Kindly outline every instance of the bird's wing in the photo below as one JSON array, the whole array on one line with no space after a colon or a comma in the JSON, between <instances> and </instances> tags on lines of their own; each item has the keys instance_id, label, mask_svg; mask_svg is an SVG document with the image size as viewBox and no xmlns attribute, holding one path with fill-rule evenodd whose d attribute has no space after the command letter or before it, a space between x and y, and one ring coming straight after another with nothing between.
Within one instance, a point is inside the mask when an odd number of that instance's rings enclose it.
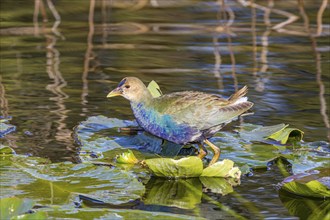
<instances>
[{"instance_id":1,"label":"bird's wing","mask_svg":"<svg viewBox=\"0 0 330 220\"><path fill-rule=\"evenodd\" d=\"M184 123L201 130L205 130L220 124L229 122L247 110L252 107L252 103L247 101L247 97L241 97L247 93L243 92L241 90L241 95L237 94L238 92L233 95L228 99L215 95L199 92L192 91L171 93L160 97L154 100L153 106L158 113L171 115L176 122L180 123Z\"/></svg>"}]
</instances>

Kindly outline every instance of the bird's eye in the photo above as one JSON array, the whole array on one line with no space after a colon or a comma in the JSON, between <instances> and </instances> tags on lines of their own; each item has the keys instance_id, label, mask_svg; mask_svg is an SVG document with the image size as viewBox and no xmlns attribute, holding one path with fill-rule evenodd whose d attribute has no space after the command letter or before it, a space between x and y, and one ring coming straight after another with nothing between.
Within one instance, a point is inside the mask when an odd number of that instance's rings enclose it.
<instances>
[{"instance_id":1,"label":"bird's eye","mask_svg":"<svg viewBox=\"0 0 330 220\"><path fill-rule=\"evenodd\" d=\"M130 87L130 85L125 85L125 88L129 89Z\"/></svg>"}]
</instances>

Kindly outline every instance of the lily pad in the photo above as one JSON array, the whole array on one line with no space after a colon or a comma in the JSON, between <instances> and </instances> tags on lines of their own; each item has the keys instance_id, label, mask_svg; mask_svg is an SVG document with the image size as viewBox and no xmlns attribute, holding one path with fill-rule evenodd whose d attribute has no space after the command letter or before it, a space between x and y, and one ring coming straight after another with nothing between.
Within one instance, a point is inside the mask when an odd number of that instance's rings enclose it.
<instances>
[{"instance_id":1,"label":"lily pad","mask_svg":"<svg viewBox=\"0 0 330 220\"><path fill-rule=\"evenodd\" d=\"M240 132L240 135L243 139L251 141L258 141L265 142L266 139L271 139L277 141L281 144L285 144L288 142L297 142L302 140L304 132L296 128L288 128L289 124L277 124L279 125L267 126L261 126L256 128L252 130L244 130Z\"/></svg>"},{"instance_id":2,"label":"lily pad","mask_svg":"<svg viewBox=\"0 0 330 220\"><path fill-rule=\"evenodd\" d=\"M240 136L245 140L252 141L262 141L273 134L287 127L287 125L283 124L274 125L270 126L258 126L247 124L245 124L239 132Z\"/></svg>"},{"instance_id":3,"label":"lily pad","mask_svg":"<svg viewBox=\"0 0 330 220\"><path fill-rule=\"evenodd\" d=\"M282 191L279 193L279 197L283 204L287 209L291 215L296 216L300 219L305 219L316 220L323 219L325 220L330 219L330 200L328 199L312 199L300 196L295 195L290 193L286 193L286 191Z\"/></svg>"},{"instance_id":4,"label":"lily pad","mask_svg":"<svg viewBox=\"0 0 330 220\"><path fill-rule=\"evenodd\" d=\"M307 197L314 197L321 198L330 197L330 189L325 186L317 180L312 180L312 181L305 183L305 184L294 181L287 183L282 186L282 189L290 192L295 194Z\"/></svg>"},{"instance_id":5,"label":"lily pad","mask_svg":"<svg viewBox=\"0 0 330 220\"><path fill-rule=\"evenodd\" d=\"M191 157L187 157L177 160L172 159L168 158L161 158L149 159L145 160L145 162L149 168L150 168L154 175L161 177L198 177L202 174L203 170L203 164L200 158L199 158L195 156L189 156Z\"/></svg>"},{"instance_id":6,"label":"lily pad","mask_svg":"<svg viewBox=\"0 0 330 220\"><path fill-rule=\"evenodd\" d=\"M320 176L320 171L310 171L309 173L305 173L288 177L281 182L281 189L286 191L297 195L306 197L323 198L330 198L330 178L329 173L330 169L325 169L322 173L326 174L327 176L318 177L319 174Z\"/></svg>"},{"instance_id":7,"label":"lily pad","mask_svg":"<svg viewBox=\"0 0 330 220\"><path fill-rule=\"evenodd\" d=\"M238 167L234 167L234 162L230 160L226 159L222 160L224 161L217 162L214 164L204 169L201 175L203 177L226 177L240 179L241 173L241 172Z\"/></svg>"},{"instance_id":8,"label":"lily pad","mask_svg":"<svg viewBox=\"0 0 330 220\"><path fill-rule=\"evenodd\" d=\"M241 173L238 167L234 167L234 162L230 160L226 159L220 162L218 162L204 169L203 170L203 165L202 160L198 157L194 156L190 156L177 160L169 158L160 158L148 159L143 161L149 168L155 176L172 178L173 177L177 178L198 177L202 176L203 177L220 177L240 179Z\"/></svg>"},{"instance_id":9,"label":"lily pad","mask_svg":"<svg viewBox=\"0 0 330 220\"><path fill-rule=\"evenodd\" d=\"M147 87L153 97L156 98L162 96L162 93L158 84L153 80L148 84L148 86Z\"/></svg>"},{"instance_id":10,"label":"lily pad","mask_svg":"<svg viewBox=\"0 0 330 220\"><path fill-rule=\"evenodd\" d=\"M139 162L137 158L135 156L131 150L128 150L128 152L124 152L120 155L117 158L117 163L130 164L135 164Z\"/></svg>"},{"instance_id":11,"label":"lily pad","mask_svg":"<svg viewBox=\"0 0 330 220\"><path fill-rule=\"evenodd\" d=\"M0 199L0 205L1 203L0 210L0 219L4 220L15 219L38 219L43 220L41 219L46 219L46 215L47 216L45 212L39 212L28 214L25 213L29 212L34 207L35 203L33 200L29 199L22 199L15 197L11 197L7 198L4 198Z\"/></svg>"},{"instance_id":12,"label":"lily pad","mask_svg":"<svg viewBox=\"0 0 330 220\"><path fill-rule=\"evenodd\" d=\"M116 204L122 204L139 198L143 195L145 190L143 184L138 181L135 174L129 171L126 171L119 168L112 168L105 166L96 166L90 163L80 164L74 164L69 162L57 163L48 163L45 159L30 157L24 157L19 155L9 158L5 158L8 162L5 166L1 167L1 176L0 183L2 187L0 193L0 197L5 197L13 194L19 197L25 195L41 204L45 205L49 205L49 198L50 196L53 204L64 205L67 201L80 195L105 203ZM23 175L25 178L20 179Z\"/></svg>"},{"instance_id":13,"label":"lily pad","mask_svg":"<svg viewBox=\"0 0 330 220\"><path fill-rule=\"evenodd\" d=\"M276 131L285 128L286 124L264 127L263 126L250 124L242 124L242 125L236 134L231 132L220 132L210 140L216 145L221 147L222 152L221 157L224 159L229 159L236 162L234 163L241 168L244 167L245 174L251 169L269 169L269 165L274 161L281 157L286 159L291 165L287 167L289 172L296 174L312 169L318 169L322 167L330 166L329 157L330 159L330 150L329 143L323 141L313 142L299 142L292 145L283 145L279 147L280 143L276 140L264 139ZM211 158L213 154L208 154L207 158Z\"/></svg>"},{"instance_id":14,"label":"lily pad","mask_svg":"<svg viewBox=\"0 0 330 220\"><path fill-rule=\"evenodd\" d=\"M72 218L79 219L83 219L87 217L93 219L110 219L125 218L130 219L134 218L153 219L157 218L164 219L204 219L198 217L158 212L151 212L125 209L125 207L129 207L136 204L136 199L141 199L144 194L145 189L134 173L117 168L102 166L96 166L90 163L77 164L73 164L69 162L59 163L51 163L47 160L42 158L14 155L11 157L1 157L1 172L0 185L1 183L0 197L5 197L9 195L15 195L19 198L30 198L25 201L36 201L37 204L43 206L34 213L29 214L25 213L30 210L36 202L31 202L27 208L16 210L22 210L9 215L4 210L8 208L2 204L10 204L6 199L1 201L1 219L46 219L50 218L63 219ZM91 203L91 202L100 206L120 207L120 209L89 208L85 206ZM187 204L199 203L201 200L193 202L187 197ZM202 193L201 186L194 193Z\"/></svg>"},{"instance_id":15,"label":"lily pad","mask_svg":"<svg viewBox=\"0 0 330 220\"><path fill-rule=\"evenodd\" d=\"M0 156L11 155L15 154L15 151L11 148L7 146L1 145L0 146Z\"/></svg>"},{"instance_id":16,"label":"lily pad","mask_svg":"<svg viewBox=\"0 0 330 220\"><path fill-rule=\"evenodd\" d=\"M294 128L287 128L288 125L287 124L284 128L274 133L267 137L268 139L272 139L278 141L282 144L286 144L290 139L290 142L297 142L302 140L304 132L298 129Z\"/></svg>"}]
</instances>

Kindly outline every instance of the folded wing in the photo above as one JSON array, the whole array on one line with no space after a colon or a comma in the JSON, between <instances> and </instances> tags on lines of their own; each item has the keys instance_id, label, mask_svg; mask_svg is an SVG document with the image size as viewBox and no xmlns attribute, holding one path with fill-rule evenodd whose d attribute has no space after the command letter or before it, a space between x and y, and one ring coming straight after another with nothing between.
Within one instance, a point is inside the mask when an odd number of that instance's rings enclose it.
<instances>
[{"instance_id":1,"label":"folded wing","mask_svg":"<svg viewBox=\"0 0 330 220\"><path fill-rule=\"evenodd\" d=\"M243 97L247 94L247 87L245 86L227 99L220 96L199 92L191 91L171 93L171 94L162 96L156 99L153 103L155 110L162 114L168 114L178 123L183 123L201 130L205 130L221 124L225 124L230 122L249 109L253 106L252 102L247 101L247 97Z\"/></svg>"}]
</instances>

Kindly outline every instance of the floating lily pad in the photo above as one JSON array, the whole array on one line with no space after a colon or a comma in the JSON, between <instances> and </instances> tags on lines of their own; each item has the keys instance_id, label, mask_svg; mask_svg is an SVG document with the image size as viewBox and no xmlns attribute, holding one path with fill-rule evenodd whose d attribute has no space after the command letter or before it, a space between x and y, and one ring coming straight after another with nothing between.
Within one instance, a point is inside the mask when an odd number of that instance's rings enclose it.
<instances>
[{"instance_id":1,"label":"floating lily pad","mask_svg":"<svg viewBox=\"0 0 330 220\"><path fill-rule=\"evenodd\" d=\"M287 125L283 124L263 127L263 126L248 124L243 124L238 134L231 132L220 132L211 140L217 145L221 147L222 153L221 157L225 159L229 159L235 162L239 167L244 167L245 173L250 172L251 169L257 169L261 168L266 169L270 163L280 157L286 158L292 165L291 169L294 174L299 173L314 168L325 166L328 160L330 153L329 151L323 151L322 154L318 153L320 146L312 143L299 143L292 147L283 146L279 147L280 142L266 138L281 130L287 129ZM125 152L127 148L132 149L140 160L146 157L146 152L159 154L166 157L175 157L183 146L173 144L170 142L165 142L165 147L162 140L145 132L138 132L138 134L130 135L118 133L118 127L135 127L138 125L133 121L123 121L116 119L107 118L103 116L93 116L80 124L75 130L76 138L81 145L80 157L82 161L93 161L111 163L114 156ZM329 149L328 143L319 143L325 145L322 149ZM210 149L207 158L212 158L212 152Z\"/></svg>"},{"instance_id":2,"label":"floating lily pad","mask_svg":"<svg viewBox=\"0 0 330 220\"><path fill-rule=\"evenodd\" d=\"M137 158L135 156L131 150L126 151L128 152L123 152L122 154L117 157L117 163L130 164L135 164L139 162Z\"/></svg>"},{"instance_id":3,"label":"floating lily pad","mask_svg":"<svg viewBox=\"0 0 330 220\"><path fill-rule=\"evenodd\" d=\"M141 198L146 189L131 171L124 171L121 167L117 168L113 168L105 166L96 166L89 163L77 164L73 164L69 162L59 163L51 163L46 159L34 157L27 157L19 155L13 155L13 157L2 157L0 184L1 184L0 197L5 197L9 195L17 195L17 197L30 198L28 201L36 201L38 205L44 206L44 208L39 208L36 213L26 214L25 212L31 210L35 202L31 203L27 208L16 210L23 210L11 214L10 216L3 210L8 208L2 204L9 204L6 199L1 202L1 219L35 219L45 219L52 218L61 219L68 218L83 219L87 217L93 219L108 219L125 218L130 219L135 218L152 219L157 218L164 219L204 219L198 217L165 213L123 209L125 206L129 207L135 204L135 200ZM81 198L87 204L91 202L98 205L113 206L119 205L120 209L87 208L81 201ZM194 202L187 198L186 201L190 206L194 203L200 203L200 199ZM196 193L202 193L201 189L193 191ZM78 210L76 206L80 207Z\"/></svg>"},{"instance_id":4,"label":"floating lily pad","mask_svg":"<svg viewBox=\"0 0 330 220\"><path fill-rule=\"evenodd\" d=\"M301 174L288 177L281 182L281 189L297 195L306 197L323 198L330 198L330 177L329 175L330 169L326 169L321 172L317 171L311 171L308 173L303 173ZM322 174L323 172L323 175L319 175ZM327 176L322 176L325 175Z\"/></svg>"},{"instance_id":5,"label":"floating lily pad","mask_svg":"<svg viewBox=\"0 0 330 220\"><path fill-rule=\"evenodd\" d=\"M160 204L170 206L175 206L181 208L186 208L191 209L197 204L199 204L201 199L201 190L197 190L190 186L202 185L213 192L225 195L233 191L233 186L238 185L241 172L238 167L233 167L234 162L226 159L226 160L216 163L211 166L204 169L200 158L196 157L188 157L177 160L166 158L160 158L148 159L141 162L147 165L155 176L161 177L172 178L176 179L151 178L147 184L147 190L148 190L145 203L148 204ZM220 177L232 178L236 179L234 181L230 181ZM178 194L176 192L184 192L184 195ZM131 156L135 155L131 152L127 152ZM187 179L187 177L200 177L198 178L191 178ZM195 184L189 184L192 180ZM152 189L148 188L151 184Z\"/></svg>"},{"instance_id":6,"label":"floating lily pad","mask_svg":"<svg viewBox=\"0 0 330 220\"><path fill-rule=\"evenodd\" d=\"M234 162L230 160L226 159L222 160L224 161L217 162L214 164L204 169L201 175L203 177L224 177L240 179L241 173L241 172L238 167L234 167Z\"/></svg>"},{"instance_id":7,"label":"floating lily pad","mask_svg":"<svg viewBox=\"0 0 330 220\"><path fill-rule=\"evenodd\" d=\"M43 220L41 219L46 219L47 216L45 212L39 212L28 214L25 213L29 212L34 207L35 203L33 200L29 199L22 199L15 197L10 197L8 198L4 198L0 199L0 205L1 203L0 210L0 219L2 220L17 219L38 219Z\"/></svg>"},{"instance_id":8,"label":"floating lily pad","mask_svg":"<svg viewBox=\"0 0 330 220\"><path fill-rule=\"evenodd\" d=\"M306 183L301 183L294 181L287 183L282 186L282 189L290 192L295 194L307 197L314 197L321 198L330 197L330 191L327 187L317 180L313 180Z\"/></svg>"},{"instance_id":9,"label":"floating lily pad","mask_svg":"<svg viewBox=\"0 0 330 220\"><path fill-rule=\"evenodd\" d=\"M142 159L146 155L139 152L150 152L172 157L177 155L183 146L173 144L169 141L162 145L162 140L145 132L138 132L138 134L130 135L118 133L118 127L134 127L138 125L133 121L123 121L116 119L107 118L103 116L92 116L75 128L76 139L81 143L80 159L83 161L93 161L111 163L111 159L116 155L124 152L128 148L134 150L138 158ZM296 145L297 149L302 147L301 151L292 152L291 147L291 152L284 146L280 148L278 144L273 146L267 137L281 130L285 130L287 125L283 124L265 127L261 126L247 124L242 126L241 130L238 134L227 132L221 132L211 140L221 147L222 151L222 158L233 160L238 166L250 167L244 171L249 172L250 168L267 168L268 164L275 159L282 156L288 159L292 165L292 170L296 173L321 166L325 160L321 157L315 157L314 151L306 151L302 145ZM305 157L309 155L320 159L320 161L306 160ZM212 153L209 153L208 158L212 158ZM253 143L256 141L266 143Z\"/></svg>"},{"instance_id":10,"label":"floating lily pad","mask_svg":"<svg viewBox=\"0 0 330 220\"><path fill-rule=\"evenodd\" d=\"M293 142L297 142L302 140L304 132L298 129L294 128L287 128L288 125L287 124L284 128L274 133L267 137L268 139L272 139L278 141L282 144L286 144L288 141Z\"/></svg>"},{"instance_id":11,"label":"floating lily pad","mask_svg":"<svg viewBox=\"0 0 330 220\"><path fill-rule=\"evenodd\" d=\"M267 126L261 126L254 128L256 129L248 130L244 130L240 132L240 135L243 139L251 141L258 141L265 142L266 139L271 139L277 141L281 144L285 144L288 142L294 142L301 141L303 137L304 132L298 129L294 128L288 128L289 124L277 124L279 125Z\"/></svg>"},{"instance_id":12,"label":"floating lily pad","mask_svg":"<svg viewBox=\"0 0 330 220\"><path fill-rule=\"evenodd\" d=\"M151 170L154 175L161 177L198 177L202 174L203 168L203 164L200 158L199 158L195 156L189 156L191 157L187 157L177 160L172 159L168 158L159 158L144 160L147 165Z\"/></svg>"},{"instance_id":13,"label":"floating lily pad","mask_svg":"<svg viewBox=\"0 0 330 220\"><path fill-rule=\"evenodd\" d=\"M199 177L201 176L206 177L220 177L229 178L240 179L241 173L238 167L234 167L234 162L228 159L223 160L216 163L204 169L202 161L199 157L195 156L190 156L177 160L169 158L158 158L148 159L141 162L145 163L155 176L161 177L176 178ZM117 163L135 164L139 162L135 157L133 152L129 150L128 152L125 152L118 156L117 157Z\"/></svg>"},{"instance_id":14,"label":"floating lily pad","mask_svg":"<svg viewBox=\"0 0 330 220\"><path fill-rule=\"evenodd\" d=\"M11 155L15 154L15 151L11 148L7 146L1 145L0 146L0 156Z\"/></svg>"},{"instance_id":15,"label":"floating lily pad","mask_svg":"<svg viewBox=\"0 0 330 220\"><path fill-rule=\"evenodd\" d=\"M314 198L312 199L300 196L295 195L290 193L286 193L286 191L282 191L279 193L279 197L283 204L287 209L291 215L296 216L300 219L321 220L319 219L325 220L330 219L330 200L328 199L316 199Z\"/></svg>"},{"instance_id":16,"label":"floating lily pad","mask_svg":"<svg viewBox=\"0 0 330 220\"><path fill-rule=\"evenodd\" d=\"M252 141L262 141L273 134L287 127L287 125L283 124L274 125L270 126L258 126L249 124L245 124L242 128L242 129L243 130L239 131L239 135L245 140Z\"/></svg>"},{"instance_id":17,"label":"floating lily pad","mask_svg":"<svg viewBox=\"0 0 330 220\"><path fill-rule=\"evenodd\" d=\"M252 169L268 169L272 162L281 157L286 159L291 165L288 171L297 174L312 169L317 169L323 167L329 166L330 150L329 143L322 141L306 143L304 142L299 142L294 145L284 145L279 147L280 143L266 138L273 133L286 127L285 124L264 127L259 125L247 124L243 124L236 134L231 132L220 132L213 138L211 140L215 145L220 146L222 152L221 157L225 159L229 159L236 162L234 163L240 167L244 167L244 173L248 172ZM211 158L213 154L208 154L207 158Z\"/></svg>"},{"instance_id":18,"label":"floating lily pad","mask_svg":"<svg viewBox=\"0 0 330 220\"><path fill-rule=\"evenodd\" d=\"M144 193L144 188L143 184L139 182L135 174L129 171L122 170L121 168L111 168L107 166L96 166L90 163L80 164L73 164L69 162L57 163L49 163L46 159L30 157L15 156L10 158L5 158L8 162L5 166L1 167L1 176L0 183L2 187L0 193L0 197L4 197L12 195L21 196L28 194L29 198L34 200L41 204L46 205L50 204L48 196L52 198L52 204L57 204L62 205L72 198L82 195L105 203L116 204L122 204L140 198Z\"/></svg>"}]
</instances>

